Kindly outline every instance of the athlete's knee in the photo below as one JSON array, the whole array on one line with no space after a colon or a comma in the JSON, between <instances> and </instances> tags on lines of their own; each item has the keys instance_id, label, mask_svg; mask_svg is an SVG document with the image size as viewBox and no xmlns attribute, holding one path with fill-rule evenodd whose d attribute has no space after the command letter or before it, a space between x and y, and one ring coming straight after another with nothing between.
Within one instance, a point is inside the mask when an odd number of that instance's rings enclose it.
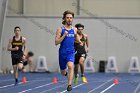
<instances>
[{"instance_id":1,"label":"athlete's knee","mask_svg":"<svg viewBox=\"0 0 140 93\"><path fill-rule=\"evenodd\" d=\"M61 73L64 77L66 73L62 72Z\"/></svg>"},{"instance_id":2,"label":"athlete's knee","mask_svg":"<svg viewBox=\"0 0 140 93\"><path fill-rule=\"evenodd\" d=\"M17 72L17 68L16 68L13 69L15 74Z\"/></svg>"},{"instance_id":3,"label":"athlete's knee","mask_svg":"<svg viewBox=\"0 0 140 93\"><path fill-rule=\"evenodd\" d=\"M22 70L23 68L23 64L19 63L18 65L18 69Z\"/></svg>"},{"instance_id":4,"label":"athlete's knee","mask_svg":"<svg viewBox=\"0 0 140 93\"><path fill-rule=\"evenodd\" d=\"M61 74L64 76L65 76L67 72L65 70L61 70Z\"/></svg>"},{"instance_id":5,"label":"athlete's knee","mask_svg":"<svg viewBox=\"0 0 140 93\"><path fill-rule=\"evenodd\" d=\"M84 61L80 61L79 63L80 65L84 65Z\"/></svg>"},{"instance_id":6,"label":"athlete's knee","mask_svg":"<svg viewBox=\"0 0 140 93\"><path fill-rule=\"evenodd\" d=\"M79 61L79 64L82 65L84 64L84 60L85 60L82 56Z\"/></svg>"},{"instance_id":7,"label":"athlete's knee","mask_svg":"<svg viewBox=\"0 0 140 93\"><path fill-rule=\"evenodd\" d=\"M73 64L74 63L70 62L68 64L68 69L73 69Z\"/></svg>"}]
</instances>

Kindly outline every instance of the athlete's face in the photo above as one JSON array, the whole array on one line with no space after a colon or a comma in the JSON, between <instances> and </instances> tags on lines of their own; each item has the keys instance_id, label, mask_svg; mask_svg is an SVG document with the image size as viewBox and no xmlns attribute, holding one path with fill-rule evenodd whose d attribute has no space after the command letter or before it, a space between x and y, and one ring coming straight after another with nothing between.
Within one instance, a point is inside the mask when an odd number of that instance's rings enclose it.
<instances>
[{"instance_id":1,"label":"athlete's face","mask_svg":"<svg viewBox=\"0 0 140 93\"><path fill-rule=\"evenodd\" d=\"M17 35L20 35L21 30L18 28L16 28L14 32L16 36Z\"/></svg>"},{"instance_id":2,"label":"athlete's face","mask_svg":"<svg viewBox=\"0 0 140 93\"><path fill-rule=\"evenodd\" d=\"M71 14L67 14L65 18L66 24L68 25L72 25L73 20L73 16Z\"/></svg>"},{"instance_id":3,"label":"athlete's face","mask_svg":"<svg viewBox=\"0 0 140 93\"><path fill-rule=\"evenodd\" d=\"M82 34L82 32L84 28L82 27L78 27L77 32L78 34Z\"/></svg>"}]
</instances>

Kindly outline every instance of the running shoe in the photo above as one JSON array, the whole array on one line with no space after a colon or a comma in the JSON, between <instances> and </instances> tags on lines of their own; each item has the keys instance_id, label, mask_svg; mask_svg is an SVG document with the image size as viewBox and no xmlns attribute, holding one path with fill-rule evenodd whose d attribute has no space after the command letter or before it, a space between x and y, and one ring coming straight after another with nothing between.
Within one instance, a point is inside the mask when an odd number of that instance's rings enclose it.
<instances>
[{"instance_id":1,"label":"running shoe","mask_svg":"<svg viewBox=\"0 0 140 93\"><path fill-rule=\"evenodd\" d=\"M88 83L88 82L85 76L82 76L81 78L83 83Z\"/></svg>"},{"instance_id":2,"label":"running shoe","mask_svg":"<svg viewBox=\"0 0 140 93\"><path fill-rule=\"evenodd\" d=\"M78 84L78 82L79 76L78 76L74 78L74 84Z\"/></svg>"},{"instance_id":3,"label":"running shoe","mask_svg":"<svg viewBox=\"0 0 140 93\"><path fill-rule=\"evenodd\" d=\"M18 81L15 81L15 86L19 85L18 84Z\"/></svg>"},{"instance_id":4,"label":"running shoe","mask_svg":"<svg viewBox=\"0 0 140 93\"><path fill-rule=\"evenodd\" d=\"M68 85L67 90L67 91L71 91L72 90L72 86L70 85Z\"/></svg>"}]
</instances>

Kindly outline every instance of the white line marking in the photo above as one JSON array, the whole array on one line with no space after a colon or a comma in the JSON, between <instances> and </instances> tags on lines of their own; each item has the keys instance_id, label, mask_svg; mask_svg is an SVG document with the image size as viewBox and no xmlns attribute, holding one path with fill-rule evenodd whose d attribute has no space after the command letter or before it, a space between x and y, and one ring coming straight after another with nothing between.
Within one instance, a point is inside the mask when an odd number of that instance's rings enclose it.
<instances>
[{"instance_id":1,"label":"white line marking","mask_svg":"<svg viewBox=\"0 0 140 93\"><path fill-rule=\"evenodd\" d=\"M76 88L84 84L85 83L82 83L78 85L73 87L74 88Z\"/></svg>"},{"instance_id":2,"label":"white line marking","mask_svg":"<svg viewBox=\"0 0 140 93\"><path fill-rule=\"evenodd\" d=\"M108 80L108 81L103 83L99 86L89 91L88 93L90 93L98 89L103 86L109 82L113 80L114 79L112 79Z\"/></svg>"},{"instance_id":3,"label":"white line marking","mask_svg":"<svg viewBox=\"0 0 140 93\"><path fill-rule=\"evenodd\" d=\"M85 83L82 83L78 85L72 88L76 88L83 85ZM66 90L65 90L59 93L64 93L68 91Z\"/></svg>"},{"instance_id":4,"label":"white line marking","mask_svg":"<svg viewBox=\"0 0 140 93\"><path fill-rule=\"evenodd\" d=\"M65 84L52 88L51 89L40 92L41 93L43 93L48 92L53 90L64 86L68 84Z\"/></svg>"},{"instance_id":5,"label":"white line marking","mask_svg":"<svg viewBox=\"0 0 140 93\"><path fill-rule=\"evenodd\" d=\"M11 85L1 86L0 89L2 88L11 87L9 86L14 86L14 84L9 84ZM21 84L22 84L22 82L18 83ZM28 80L27 82L29 82Z\"/></svg>"},{"instance_id":6,"label":"white line marking","mask_svg":"<svg viewBox=\"0 0 140 93\"><path fill-rule=\"evenodd\" d=\"M3 82L9 81L13 81L15 79L8 79L6 80L1 80L0 83Z\"/></svg>"},{"instance_id":7,"label":"white line marking","mask_svg":"<svg viewBox=\"0 0 140 93\"><path fill-rule=\"evenodd\" d=\"M24 93L28 91L32 91L31 90L40 88L46 86L53 84L54 83L50 83L43 85L42 85L34 88L28 89L17 93Z\"/></svg>"},{"instance_id":8,"label":"white line marking","mask_svg":"<svg viewBox=\"0 0 140 93\"><path fill-rule=\"evenodd\" d=\"M137 93L137 91L140 87L140 82L136 88L133 93Z\"/></svg>"},{"instance_id":9,"label":"white line marking","mask_svg":"<svg viewBox=\"0 0 140 93\"><path fill-rule=\"evenodd\" d=\"M14 86L14 84L9 84L11 85L1 86L0 89L2 88L5 88L10 86Z\"/></svg>"},{"instance_id":10,"label":"white line marking","mask_svg":"<svg viewBox=\"0 0 140 93\"><path fill-rule=\"evenodd\" d=\"M9 86L14 86L14 84L8 84L10 85L1 86L0 89L2 88L11 87ZM46 81L46 79L42 80L38 80L26 81L28 82L41 81ZM22 82L18 83L21 84L22 84Z\"/></svg>"},{"instance_id":11,"label":"white line marking","mask_svg":"<svg viewBox=\"0 0 140 93\"><path fill-rule=\"evenodd\" d=\"M68 91L66 90L65 90L59 93L64 93Z\"/></svg>"},{"instance_id":12,"label":"white line marking","mask_svg":"<svg viewBox=\"0 0 140 93\"><path fill-rule=\"evenodd\" d=\"M99 93L104 93L105 92L114 86L115 84L114 83L112 84L104 90Z\"/></svg>"}]
</instances>

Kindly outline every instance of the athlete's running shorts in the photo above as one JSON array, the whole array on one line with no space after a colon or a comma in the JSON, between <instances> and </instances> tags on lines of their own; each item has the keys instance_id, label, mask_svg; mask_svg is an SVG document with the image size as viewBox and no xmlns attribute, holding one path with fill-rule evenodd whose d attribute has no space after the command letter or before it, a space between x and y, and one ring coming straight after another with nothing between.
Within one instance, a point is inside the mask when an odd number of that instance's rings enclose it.
<instances>
[{"instance_id":1,"label":"athlete's running shorts","mask_svg":"<svg viewBox=\"0 0 140 93\"><path fill-rule=\"evenodd\" d=\"M74 64L79 64L80 57L84 57L86 59L87 54L83 53L84 54L75 54L75 59Z\"/></svg>"},{"instance_id":2,"label":"athlete's running shorts","mask_svg":"<svg viewBox=\"0 0 140 93\"><path fill-rule=\"evenodd\" d=\"M66 69L68 61L69 62L74 62L74 53L60 54L59 52L59 65L61 70L62 70Z\"/></svg>"}]
</instances>

